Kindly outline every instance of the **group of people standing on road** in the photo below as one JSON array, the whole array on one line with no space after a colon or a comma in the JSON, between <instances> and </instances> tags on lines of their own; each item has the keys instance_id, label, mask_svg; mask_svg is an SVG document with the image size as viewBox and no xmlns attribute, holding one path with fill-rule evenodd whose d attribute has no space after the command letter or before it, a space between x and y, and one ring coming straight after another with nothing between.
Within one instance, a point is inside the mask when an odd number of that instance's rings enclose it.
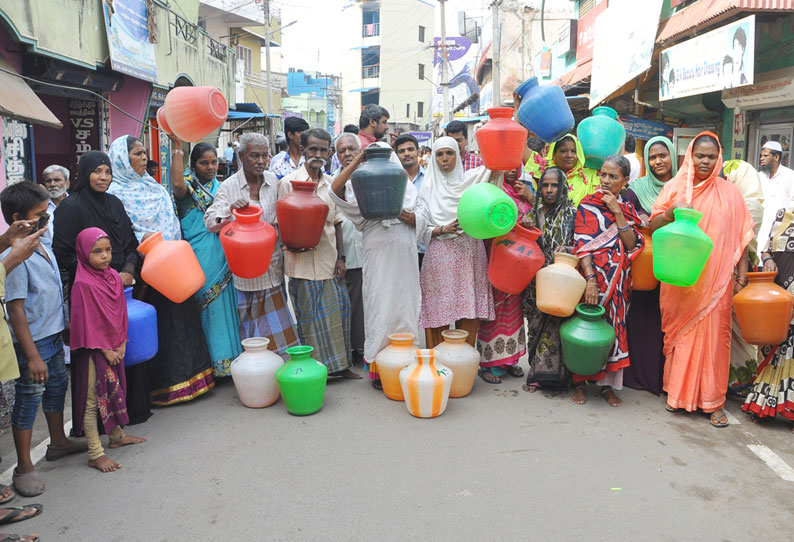
<instances>
[{"instance_id":1,"label":"group of people standing on road","mask_svg":"<svg viewBox=\"0 0 794 542\"><path fill-rule=\"evenodd\" d=\"M87 451L90 466L107 473L121 467L106 456L98 435L108 433L110 449L145 441L123 433L124 425L145 422L152 408L189 401L210 391L241 352L241 338L267 337L270 349L285 358L288 346L309 345L332 377L360 379L354 365L364 362L374 388L380 388L376 358L392 333L411 333L432 349L450 326L467 332L467 341L481 352L481 379L495 385L505 377L526 377L526 391L575 385L574 403L585 404L591 385L613 408L623 405L616 392L626 386L666 395L670 412L703 410L717 428L729 424L723 408L731 373L732 295L746 285L749 269L779 270L778 283L794 292L794 174L780 163L781 152L772 141L765 146L760 179L746 163L724 162L717 136L705 131L691 141L679 168L672 143L665 137L652 138L643 148L645 175L631 181L633 164L625 155L608 156L598 172L585 166L584 150L575 135L568 134L548 147L532 136L527 143L523 168L504 172L487 171L479 157L469 151L466 125L453 120L424 157L417 139L407 134L387 138L389 113L374 104L364 108L359 122L336 137L297 118L286 118L284 151L272 157L266 136L252 132L239 137L236 172L219 183L219 153L211 144L195 144L185 162L182 142L172 136L170 190L147 173L147 154L141 139L125 135L112 142L108 154L94 150L81 155L75 180L60 165L47 168L41 185L26 180L0 192L0 206L10 229L0 239L7 248L1 267L12 335L0 342L5 350L0 376L18 379L12 424L18 459L13 481L19 494L35 497L45 488L30 459L31 433L38 404L43 404L51 436L48 460ZM477 183L495 183L517 204L520 224L540 230L539 244L549 266L559 251L576 255L586 283L584 303L604 306L606 319L616 330L616 341L601 370L595 375L571 375L564 365L560 336L561 319L538 311L534 281L519 295L493 289L488 280L489 243L465 234L456 220L460 195ZM292 181L312 183L329 210L318 247L306 251L277 246L266 273L254 279L231 274L217 234L233 217L232 210L252 207L261 210L261 219L278 228L274 204L292 190ZM674 209L691 206L704 214L700 224L715 246L698 283L687 289L663 284L650 292L633 292L631 263L645 246L647 234L675 222ZM183 303L174 303L141 280L139 248L154 235L189 241L207 279L201 290ZM409 176L401 214L393 220L369 220L361 212L349 179L366 159L364 149L381 147ZM794 324L785 343L762 348L763 360L744 407L756 417L794 417ZM157 309L159 352L151 362L124 367L127 321L124 289ZM70 352L74 436L86 435L86 443L69 439L62 430L67 377L64 352ZM759 213L764 215L759 260L753 247ZM528 374L517 363L527 354ZM0 499L14 496L5 487Z\"/></svg>"}]
</instances>

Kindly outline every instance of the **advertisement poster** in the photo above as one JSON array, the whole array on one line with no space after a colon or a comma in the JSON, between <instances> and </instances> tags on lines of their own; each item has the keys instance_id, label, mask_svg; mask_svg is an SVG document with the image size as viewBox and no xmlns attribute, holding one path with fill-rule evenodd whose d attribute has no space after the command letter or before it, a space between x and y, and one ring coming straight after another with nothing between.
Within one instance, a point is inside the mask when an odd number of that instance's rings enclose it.
<instances>
[{"instance_id":1,"label":"advertisement poster","mask_svg":"<svg viewBox=\"0 0 794 542\"><path fill-rule=\"evenodd\" d=\"M103 5L105 23L111 62L113 70L150 82L157 82L157 73L154 49L149 40L147 21L147 12L145 0L104 0Z\"/></svg>"},{"instance_id":2,"label":"advertisement poster","mask_svg":"<svg viewBox=\"0 0 794 542\"><path fill-rule=\"evenodd\" d=\"M628 0L611 0L607 9L595 20L595 37L589 108L593 108L626 83L650 68L663 0L646 0L639 2Z\"/></svg>"},{"instance_id":3,"label":"advertisement poster","mask_svg":"<svg viewBox=\"0 0 794 542\"><path fill-rule=\"evenodd\" d=\"M480 92L480 88L475 78L475 67L478 55L478 50L469 39L461 36L448 36L446 41L449 90L450 112L473 95ZM441 82L442 58L441 38L437 36L434 40L435 50L434 54L435 88L432 96L431 107L434 116L441 116L443 112L443 106ZM455 113L454 117L463 117L476 115L479 108L479 101L475 100L467 107Z\"/></svg>"},{"instance_id":4,"label":"advertisement poster","mask_svg":"<svg viewBox=\"0 0 794 542\"><path fill-rule=\"evenodd\" d=\"M667 100L749 85L753 83L754 71L755 16L753 15L676 45L661 52L659 62L660 100Z\"/></svg>"},{"instance_id":5,"label":"advertisement poster","mask_svg":"<svg viewBox=\"0 0 794 542\"><path fill-rule=\"evenodd\" d=\"M597 17L607 9L608 5L607 0L602 0L589 10L578 22L577 32L576 63L578 67L593 58L593 46L595 34L595 22Z\"/></svg>"}]
</instances>

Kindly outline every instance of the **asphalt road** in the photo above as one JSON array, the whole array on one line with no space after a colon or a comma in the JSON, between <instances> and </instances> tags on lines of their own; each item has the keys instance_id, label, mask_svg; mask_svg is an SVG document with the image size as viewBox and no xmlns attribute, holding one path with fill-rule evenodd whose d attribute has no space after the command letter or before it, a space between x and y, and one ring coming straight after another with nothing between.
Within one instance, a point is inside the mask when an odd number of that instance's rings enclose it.
<instances>
[{"instance_id":1,"label":"asphalt road","mask_svg":"<svg viewBox=\"0 0 794 542\"><path fill-rule=\"evenodd\" d=\"M664 400L644 392L623 390L624 406L615 410L592 392L586 406L571 404L568 393L524 393L521 379L511 379L496 387L478 380L470 397L451 400L445 415L431 420L411 418L402 403L390 401L363 381L340 381L329 384L324 409L309 417L291 417L280 402L258 411L241 406L231 381L189 404L157 410L147 423L129 428L129 433L149 438L145 444L107 452L124 466L116 473L102 474L87 467L85 456L70 457L56 463L38 463L48 488L41 497L12 501L43 503L42 516L10 526L11 532L36 533L45 541L304 540L561 540L792 541L794 518L794 437L785 423L752 424L733 401L727 407L735 424L723 429L712 428L703 414L671 414L664 411ZM13 453L2 464L11 467ZM773 465L769 466L748 445Z\"/></svg>"}]
</instances>

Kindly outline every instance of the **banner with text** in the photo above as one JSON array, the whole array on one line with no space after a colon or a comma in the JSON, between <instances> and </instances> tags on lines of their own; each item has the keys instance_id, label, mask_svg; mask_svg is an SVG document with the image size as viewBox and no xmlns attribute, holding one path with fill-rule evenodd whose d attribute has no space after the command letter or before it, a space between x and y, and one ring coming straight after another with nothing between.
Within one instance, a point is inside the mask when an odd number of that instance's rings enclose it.
<instances>
[{"instance_id":1,"label":"banner with text","mask_svg":"<svg viewBox=\"0 0 794 542\"><path fill-rule=\"evenodd\" d=\"M659 64L660 100L667 100L749 85L753 83L754 71L755 14L674 46L661 52Z\"/></svg>"},{"instance_id":2,"label":"banner with text","mask_svg":"<svg viewBox=\"0 0 794 542\"><path fill-rule=\"evenodd\" d=\"M115 0L111 2L103 2L103 7L106 31L111 62L113 70L144 80L157 83L157 70L154 49L149 39L147 9L145 0Z\"/></svg>"}]
</instances>

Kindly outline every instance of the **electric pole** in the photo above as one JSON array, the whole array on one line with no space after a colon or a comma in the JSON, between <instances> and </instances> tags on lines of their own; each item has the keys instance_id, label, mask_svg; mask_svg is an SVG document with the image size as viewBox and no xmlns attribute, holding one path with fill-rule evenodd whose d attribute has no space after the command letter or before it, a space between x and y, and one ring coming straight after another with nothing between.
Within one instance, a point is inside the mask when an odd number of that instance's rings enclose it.
<instances>
[{"instance_id":1,"label":"electric pole","mask_svg":"<svg viewBox=\"0 0 794 542\"><path fill-rule=\"evenodd\" d=\"M441 75L441 80L443 107L443 122L446 123L450 121L449 98L449 87L447 69L446 27L445 14L445 4L446 0L439 0L440 4L441 26L441 65L442 70Z\"/></svg>"},{"instance_id":2,"label":"electric pole","mask_svg":"<svg viewBox=\"0 0 794 542\"><path fill-rule=\"evenodd\" d=\"M499 10L502 0L495 0L491 2L493 29L492 44L492 77L493 99L493 107L501 107L501 102L500 62L501 40L499 18Z\"/></svg>"},{"instance_id":3,"label":"electric pole","mask_svg":"<svg viewBox=\"0 0 794 542\"><path fill-rule=\"evenodd\" d=\"M267 97L266 128L267 135L271 149L274 149L274 141L272 135L271 125L272 101L271 71L270 52L270 23L270 0L263 0L264 19L265 25L266 71Z\"/></svg>"}]
</instances>

